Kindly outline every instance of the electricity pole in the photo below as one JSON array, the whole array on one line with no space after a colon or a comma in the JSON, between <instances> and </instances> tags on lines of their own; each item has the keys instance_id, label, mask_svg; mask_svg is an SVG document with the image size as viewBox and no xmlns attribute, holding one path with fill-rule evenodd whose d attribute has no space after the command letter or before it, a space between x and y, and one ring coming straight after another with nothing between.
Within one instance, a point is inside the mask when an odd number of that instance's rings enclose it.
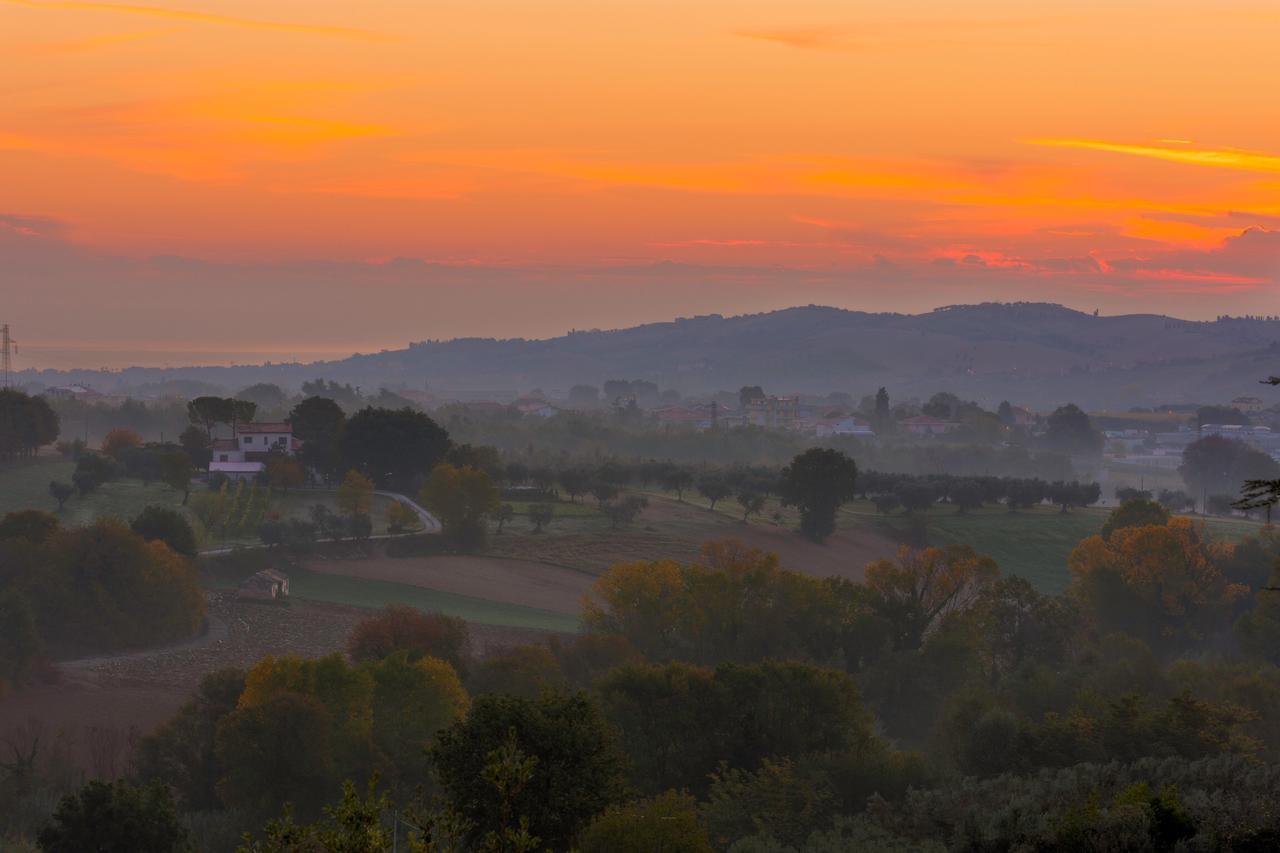
<instances>
[{"instance_id":1,"label":"electricity pole","mask_svg":"<svg viewBox=\"0 0 1280 853\"><path fill-rule=\"evenodd\" d=\"M2 387L8 389L11 385L12 359L12 353L16 352L17 346L10 336L10 329L8 324L0 325L0 374L2 374Z\"/></svg>"}]
</instances>

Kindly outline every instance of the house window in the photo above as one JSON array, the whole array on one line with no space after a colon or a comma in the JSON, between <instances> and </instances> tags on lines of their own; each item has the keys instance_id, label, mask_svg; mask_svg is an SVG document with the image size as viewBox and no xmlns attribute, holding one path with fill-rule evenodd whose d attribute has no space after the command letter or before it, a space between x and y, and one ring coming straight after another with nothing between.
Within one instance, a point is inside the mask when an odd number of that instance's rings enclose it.
<instances>
[{"instance_id":1,"label":"house window","mask_svg":"<svg viewBox=\"0 0 1280 853\"><path fill-rule=\"evenodd\" d=\"M228 455L226 454L220 454L220 459L219 461L223 462L227 462L228 460Z\"/></svg>"},{"instance_id":2,"label":"house window","mask_svg":"<svg viewBox=\"0 0 1280 853\"><path fill-rule=\"evenodd\" d=\"M253 443L253 437L251 436L245 436L244 438L244 442L245 444L249 444Z\"/></svg>"}]
</instances>

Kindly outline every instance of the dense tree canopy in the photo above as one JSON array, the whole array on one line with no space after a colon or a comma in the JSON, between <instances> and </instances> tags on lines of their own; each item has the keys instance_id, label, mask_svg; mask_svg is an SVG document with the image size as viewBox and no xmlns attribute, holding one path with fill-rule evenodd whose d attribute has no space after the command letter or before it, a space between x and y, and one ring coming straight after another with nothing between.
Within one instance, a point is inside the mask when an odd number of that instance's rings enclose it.
<instances>
[{"instance_id":1,"label":"dense tree canopy","mask_svg":"<svg viewBox=\"0 0 1280 853\"><path fill-rule=\"evenodd\" d=\"M812 448L797 456L781 473L779 488L784 504L797 507L801 514L801 531L813 541L822 542L834 532L836 514L840 506L855 497L858 469L853 460L840 451L826 448Z\"/></svg>"},{"instance_id":2,"label":"dense tree canopy","mask_svg":"<svg viewBox=\"0 0 1280 853\"><path fill-rule=\"evenodd\" d=\"M1056 408L1048 417L1045 441L1051 449L1066 453L1081 454L1098 454L1103 448L1103 436L1094 427L1088 415L1073 403Z\"/></svg>"},{"instance_id":3,"label":"dense tree canopy","mask_svg":"<svg viewBox=\"0 0 1280 853\"><path fill-rule=\"evenodd\" d=\"M303 444L298 454L304 463L327 477L334 477L340 472L342 463L340 446L347 416L335 400L320 396L312 396L300 401L289 413L288 419L294 434Z\"/></svg>"},{"instance_id":4,"label":"dense tree canopy","mask_svg":"<svg viewBox=\"0 0 1280 853\"><path fill-rule=\"evenodd\" d=\"M489 695L476 699L468 716L440 734L431 752L444 791L461 814L472 822L477 839L504 827L504 795L486 778L485 767L509 740L528 760L527 780L506 797L511 814L527 818L530 832L552 849L568 849L573 839L598 812L622 800L625 786L625 759L612 731L594 702L584 693L568 695L548 693L534 700Z\"/></svg>"},{"instance_id":5,"label":"dense tree canopy","mask_svg":"<svg viewBox=\"0 0 1280 853\"><path fill-rule=\"evenodd\" d=\"M447 432L425 414L406 408L396 410L367 407L359 411L348 420L340 442L341 452L345 463L371 477L379 486L413 492L417 483L443 459L451 444Z\"/></svg>"},{"instance_id":6,"label":"dense tree canopy","mask_svg":"<svg viewBox=\"0 0 1280 853\"><path fill-rule=\"evenodd\" d=\"M0 461L20 456L24 457L33 455L39 448L52 443L57 439L60 429L59 418L44 397L32 396L15 389L0 389Z\"/></svg>"}]
</instances>

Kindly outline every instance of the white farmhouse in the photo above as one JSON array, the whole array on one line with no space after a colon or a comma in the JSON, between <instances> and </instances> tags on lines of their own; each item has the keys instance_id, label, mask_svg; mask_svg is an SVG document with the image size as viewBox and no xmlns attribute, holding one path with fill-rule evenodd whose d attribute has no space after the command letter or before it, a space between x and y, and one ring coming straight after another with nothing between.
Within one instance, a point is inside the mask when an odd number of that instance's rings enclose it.
<instances>
[{"instance_id":1,"label":"white farmhouse","mask_svg":"<svg viewBox=\"0 0 1280 853\"><path fill-rule=\"evenodd\" d=\"M265 460L269 454L294 455L302 443L293 437L291 425L286 422L246 423L234 425L234 434L232 438L215 440L211 446L212 453L209 469L210 474L220 473L233 479L252 479L265 470Z\"/></svg>"}]
</instances>

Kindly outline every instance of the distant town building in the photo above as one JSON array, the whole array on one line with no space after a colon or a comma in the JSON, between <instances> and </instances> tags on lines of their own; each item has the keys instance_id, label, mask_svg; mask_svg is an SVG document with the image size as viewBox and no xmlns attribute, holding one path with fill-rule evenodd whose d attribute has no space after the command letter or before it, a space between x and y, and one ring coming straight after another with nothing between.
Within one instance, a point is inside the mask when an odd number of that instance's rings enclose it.
<instances>
[{"instance_id":1,"label":"distant town building","mask_svg":"<svg viewBox=\"0 0 1280 853\"><path fill-rule=\"evenodd\" d=\"M43 396L53 399L71 399L89 402L95 402L101 400L104 395L88 386L81 384L72 384L68 385L56 386L46 389Z\"/></svg>"},{"instance_id":2,"label":"distant town building","mask_svg":"<svg viewBox=\"0 0 1280 853\"><path fill-rule=\"evenodd\" d=\"M795 396L767 396L749 400L744 411L746 423L771 429L792 429L799 413L799 398Z\"/></svg>"},{"instance_id":3,"label":"distant town building","mask_svg":"<svg viewBox=\"0 0 1280 853\"><path fill-rule=\"evenodd\" d=\"M1022 407L1012 405L1011 410L1013 422L1011 426L1018 427L1027 427L1034 426L1037 420L1036 415L1032 412Z\"/></svg>"},{"instance_id":4,"label":"distant town building","mask_svg":"<svg viewBox=\"0 0 1280 853\"><path fill-rule=\"evenodd\" d=\"M1257 397L1251 396L1243 396L1232 399L1231 406L1246 414L1258 413L1264 410L1266 406L1263 400Z\"/></svg>"},{"instance_id":5,"label":"distant town building","mask_svg":"<svg viewBox=\"0 0 1280 853\"><path fill-rule=\"evenodd\" d=\"M958 430L961 426L959 422L944 420L926 415L922 415L905 419L900 422L901 427L908 433L919 436L942 435Z\"/></svg>"},{"instance_id":6,"label":"distant town building","mask_svg":"<svg viewBox=\"0 0 1280 853\"><path fill-rule=\"evenodd\" d=\"M523 415L544 418L549 418L559 413L559 409L541 398L525 397L514 401L512 406Z\"/></svg>"},{"instance_id":7,"label":"distant town building","mask_svg":"<svg viewBox=\"0 0 1280 853\"><path fill-rule=\"evenodd\" d=\"M659 426L672 427L686 426L698 430L706 430L715 425L718 419L716 411L718 405L713 404L690 407L676 405L663 407L654 410L650 413Z\"/></svg>"}]
</instances>

